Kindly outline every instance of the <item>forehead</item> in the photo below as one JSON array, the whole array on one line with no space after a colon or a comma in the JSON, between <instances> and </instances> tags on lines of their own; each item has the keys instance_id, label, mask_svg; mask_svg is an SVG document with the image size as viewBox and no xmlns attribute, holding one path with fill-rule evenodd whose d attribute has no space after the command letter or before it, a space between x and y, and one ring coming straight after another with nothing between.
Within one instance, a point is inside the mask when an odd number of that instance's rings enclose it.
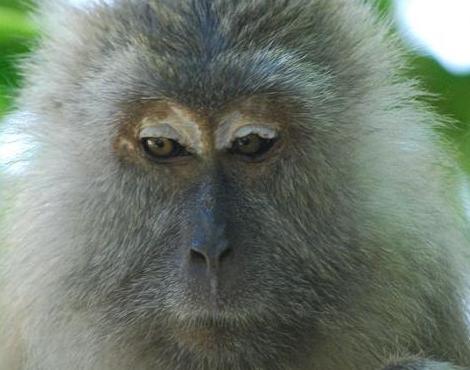
<instances>
[{"instance_id":1,"label":"forehead","mask_svg":"<svg viewBox=\"0 0 470 370\"><path fill-rule=\"evenodd\" d=\"M274 96L294 99L309 106L315 98L322 103L332 87L330 73L323 65L314 63L306 57L306 51L286 44L280 36L285 26L290 32L290 22L281 22L271 28L271 21L259 30L254 29L259 26L253 17L259 9L246 9L248 19L252 20L253 31L246 35L243 27L251 23L244 18L236 19L231 2L196 1L192 2L173 2L160 0L147 2L117 2L117 6L103 10L101 16L110 20L109 28L90 38L95 43L98 56L91 58L80 57L93 73L99 73L99 79L86 80L87 88L97 98L119 105L137 101L170 101L188 109L191 114L218 114L234 102L244 101L248 110L250 97L263 96ZM102 20L94 16L93 21L98 23L95 27L102 27ZM163 114L166 109L156 108ZM210 121L212 117L206 116L205 120ZM270 2L270 6L280 6ZM251 114L258 114L254 109ZM194 6L199 3L205 6Z\"/></svg>"},{"instance_id":2,"label":"forehead","mask_svg":"<svg viewBox=\"0 0 470 370\"><path fill-rule=\"evenodd\" d=\"M164 120L177 127L184 127L188 121L197 124L201 129L211 131L216 130L222 123L232 119L236 119L253 121L282 121L288 114L288 110L292 108L287 100L276 98L258 96L246 98L236 100L225 105L219 109L195 108L176 101L165 99L147 102L135 106L132 113L135 119L140 120L147 120L151 119L160 120Z\"/></svg>"}]
</instances>

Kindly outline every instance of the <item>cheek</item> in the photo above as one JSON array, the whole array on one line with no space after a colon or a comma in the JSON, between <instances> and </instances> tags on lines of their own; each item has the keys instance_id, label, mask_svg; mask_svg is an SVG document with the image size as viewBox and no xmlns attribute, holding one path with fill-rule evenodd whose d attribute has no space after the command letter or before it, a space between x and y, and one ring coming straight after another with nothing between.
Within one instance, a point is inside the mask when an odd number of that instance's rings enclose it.
<instances>
[{"instance_id":1,"label":"cheek","mask_svg":"<svg viewBox=\"0 0 470 370\"><path fill-rule=\"evenodd\" d=\"M342 250L348 243L347 236L351 234L351 226L340 222L346 214L350 214L347 207L344 203L344 194L336 192L335 184L340 183L321 162L310 163L307 167L298 157L296 161L282 160L272 168L269 178L256 182L255 186L251 186L238 182L237 187L237 196L238 200L231 208L237 210L234 214L237 224L237 236L246 238L258 246L257 251L261 249L267 254L272 253L277 250L276 258L283 259L287 256L292 257L292 264L297 259L310 259L317 263L329 260L329 256L334 256L340 244ZM325 181L321 181L321 171L323 171Z\"/></svg>"},{"instance_id":2,"label":"cheek","mask_svg":"<svg viewBox=\"0 0 470 370\"><path fill-rule=\"evenodd\" d=\"M70 272L70 282L78 296L97 294L96 289L100 289L99 295L103 300L121 290L125 290L147 275L154 274L153 278L156 282L163 273L162 267L166 266L181 237L182 210L174 206L171 197L162 196L160 189L137 172L117 178L108 177L108 185L95 183L89 186L86 192L76 198L73 207L80 222L74 222L73 239L73 250L75 265ZM85 277L79 281L74 278L78 273Z\"/></svg>"},{"instance_id":3,"label":"cheek","mask_svg":"<svg viewBox=\"0 0 470 370\"><path fill-rule=\"evenodd\" d=\"M322 304L340 305L342 295L334 296L332 292L342 292L348 286L347 282L355 279L348 270L357 254L350 246L350 241L331 226L318 220L321 215L304 211L300 212L294 209L298 204L294 202L280 205L284 199L266 197L262 199L258 197L261 208L254 204L257 210L244 215L242 211L235 237L243 252L242 270L248 279L242 281L243 287L252 292L264 292L261 300L271 307L279 307L279 311L288 310L295 307L296 312L306 307L315 307L320 310Z\"/></svg>"}]
</instances>

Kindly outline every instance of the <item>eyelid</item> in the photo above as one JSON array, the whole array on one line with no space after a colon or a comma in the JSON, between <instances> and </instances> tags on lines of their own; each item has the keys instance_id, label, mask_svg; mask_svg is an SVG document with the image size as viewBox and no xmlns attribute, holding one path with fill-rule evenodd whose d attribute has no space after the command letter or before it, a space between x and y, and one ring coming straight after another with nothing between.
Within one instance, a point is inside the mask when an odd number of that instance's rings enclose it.
<instances>
[{"instance_id":1,"label":"eyelid","mask_svg":"<svg viewBox=\"0 0 470 370\"><path fill-rule=\"evenodd\" d=\"M170 139L175 141L182 146L188 148L190 147L189 140L188 140L171 126L171 125L163 123L156 126L151 126L143 127L139 134L139 139L148 138L165 138Z\"/></svg>"},{"instance_id":2,"label":"eyelid","mask_svg":"<svg viewBox=\"0 0 470 370\"><path fill-rule=\"evenodd\" d=\"M262 139L276 139L279 135L279 130L276 128L271 126L259 124L250 124L239 127L232 131L230 128L225 129L233 132L226 132L221 135L226 136L216 144L218 150L222 150L229 149L233 144L236 140L253 134L259 135Z\"/></svg>"},{"instance_id":3,"label":"eyelid","mask_svg":"<svg viewBox=\"0 0 470 370\"><path fill-rule=\"evenodd\" d=\"M235 132L232 142L237 139L245 137L250 135L255 134L264 139L275 139L278 135L278 131L270 127L263 126L257 125L248 125L242 127Z\"/></svg>"}]
</instances>

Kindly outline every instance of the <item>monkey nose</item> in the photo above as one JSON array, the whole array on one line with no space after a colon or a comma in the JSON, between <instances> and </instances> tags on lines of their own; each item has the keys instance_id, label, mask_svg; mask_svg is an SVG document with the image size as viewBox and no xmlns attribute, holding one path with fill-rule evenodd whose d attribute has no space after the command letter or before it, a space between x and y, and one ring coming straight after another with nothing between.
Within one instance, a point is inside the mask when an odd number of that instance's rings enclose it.
<instances>
[{"instance_id":1,"label":"monkey nose","mask_svg":"<svg viewBox=\"0 0 470 370\"><path fill-rule=\"evenodd\" d=\"M220 264L225 260L232 254L232 250L227 240L221 239L217 241L212 243L206 243L202 244L197 242L192 244L190 251L190 263L194 265L204 265L208 269L214 270L219 268Z\"/></svg>"}]
</instances>

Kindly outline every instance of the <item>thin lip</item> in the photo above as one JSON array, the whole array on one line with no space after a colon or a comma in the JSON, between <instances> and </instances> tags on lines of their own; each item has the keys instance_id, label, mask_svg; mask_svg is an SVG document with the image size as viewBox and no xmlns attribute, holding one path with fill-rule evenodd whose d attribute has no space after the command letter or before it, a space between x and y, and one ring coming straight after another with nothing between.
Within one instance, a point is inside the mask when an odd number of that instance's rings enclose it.
<instances>
[{"instance_id":1,"label":"thin lip","mask_svg":"<svg viewBox=\"0 0 470 370\"><path fill-rule=\"evenodd\" d=\"M224 330L236 333L245 331L246 328L262 326L270 322L269 313L256 310L239 309L234 307L229 306L217 310L205 309L198 309L196 313L194 310L185 311L179 313L171 312L168 318L167 323L170 329L193 330Z\"/></svg>"}]
</instances>

